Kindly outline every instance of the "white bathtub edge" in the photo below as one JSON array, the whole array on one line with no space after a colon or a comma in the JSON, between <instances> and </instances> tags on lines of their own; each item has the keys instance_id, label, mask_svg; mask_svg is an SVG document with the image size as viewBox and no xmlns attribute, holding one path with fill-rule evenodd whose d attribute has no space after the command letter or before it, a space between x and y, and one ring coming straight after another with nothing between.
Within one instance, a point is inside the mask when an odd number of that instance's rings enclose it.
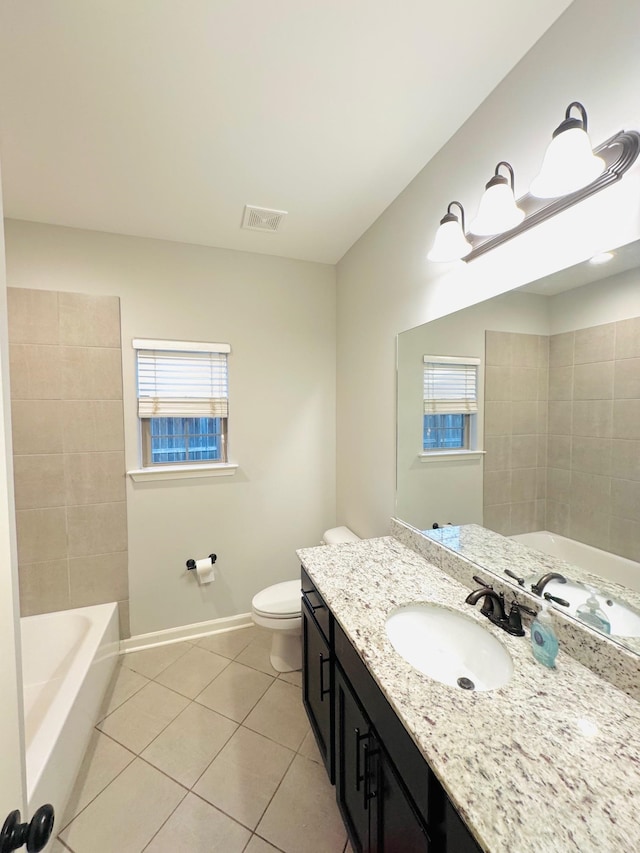
<instances>
[{"instance_id":1,"label":"white bathtub edge","mask_svg":"<svg viewBox=\"0 0 640 853\"><path fill-rule=\"evenodd\" d=\"M151 647L166 645L183 641L189 639L193 639L248 627L254 624L250 613L243 613L235 616L216 619L138 635L120 641L120 653L128 653Z\"/></svg>"}]
</instances>

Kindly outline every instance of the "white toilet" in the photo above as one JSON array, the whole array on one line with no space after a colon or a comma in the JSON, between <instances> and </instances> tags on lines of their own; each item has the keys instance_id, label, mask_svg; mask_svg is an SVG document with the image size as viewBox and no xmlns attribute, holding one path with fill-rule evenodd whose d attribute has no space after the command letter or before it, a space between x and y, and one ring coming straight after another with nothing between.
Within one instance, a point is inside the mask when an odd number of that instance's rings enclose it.
<instances>
[{"instance_id":1,"label":"white toilet","mask_svg":"<svg viewBox=\"0 0 640 853\"><path fill-rule=\"evenodd\" d=\"M271 664L277 672L289 672L301 669L301 595L300 578L271 585L257 593L252 599L252 618L255 624L273 631L270 656ZM338 527L326 531L323 536L322 544L330 545L345 542L359 541L359 537L346 527Z\"/></svg>"}]
</instances>

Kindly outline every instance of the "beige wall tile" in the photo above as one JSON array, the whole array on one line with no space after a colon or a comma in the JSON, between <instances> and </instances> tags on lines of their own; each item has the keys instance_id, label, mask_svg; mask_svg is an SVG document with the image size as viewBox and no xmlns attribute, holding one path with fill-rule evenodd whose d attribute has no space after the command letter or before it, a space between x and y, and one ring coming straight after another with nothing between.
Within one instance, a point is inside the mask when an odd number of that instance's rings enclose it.
<instances>
[{"instance_id":1,"label":"beige wall tile","mask_svg":"<svg viewBox=\"0 0 640 853\"><path fill-rule=\"evenodd\" d=\"M538 404L534 401L514 401L512 404L512 435L536 434L538 430Z\"/></svg>"},{"instance_id":2,"label":"beige wall tile","mask_svg":"<svg viewBox=\"0 0 640 853\"><path fill-rule=\"evenodd\" d=\"M614 376L614 361L596 362L588 364L578 364L574 368L573 400L607 400L613 398Z\"/></svg>"},{"instance_id":3,"label":"beige wall tile","mask_svg":"<svg viewBox=\"0 0 640 853\"><path fill-rule=\"evenodd\" d=\"M571 466L571 436L549 435L547 441L547 464L550 468L570 470Z\"/></svg>"},{"instance_id":4,"label":"beige wall tile","mask_svg":"<svg viewBox=\"0 0 640 853\"><path fill-rule=\"evenodd\" d=\"M72 558L69 559L69 575L70 599L72 607L80 607L109 602L118 602L128 598L128 556L126 550L110 554Z\"/></svg>"},{"instance_id":5,"label":"beige wall tile","mask_svg":"<svg viewBox=\"0 0 640 853\"><path fill-rule=\"evenodd\" d=\"M570 435L572 426L572 403L568 401L552 401L548 401L548 433L551 435Z\"/></svg>"},{"instance_id":6,"label":"beige wall tile","mask_svg":"<svg viewBox=\"0 0 640 853\"><path fill-rule=\"evenodd\" d=\"M61 398L62 386L62 375L60 351L59 347L33 344L11 344L10 349L10 366L11 398L17 400L56 400Z\"/></svg>"},{"instance_id":7,"label":"beige wall tile","mask_svg":"<svg viewBox=\"0 0 640 853\"><path fill-rule=\"evenodd\" d=\"M553 366L549 368L548 400L571 400L573 391L573 366L557 367Z\"/></svg>"},{"instance_id":8,"label":"beige wall tile","mask_svg":"<svg viewBox=\"0 0 640 853\"><path fill-rule=\"evenodd\" d=\"M52 344L57 345L59 341L58 312L58 294L54 292L8 287L7 293L8 333L10 343Z\"/></svg>"},{"instance_id":9,"label":"beige wall tile","mask_svg":"<svg viewBox=\"0 0 640 853\"><path fill-rule=\"evenodd\" d=\"M611 514L623 518L640 521L640 480L611 479Z\"/></svg>"},{"instance_id":10,"label":"beige wall tile","mask_svg":"<svg viewBox=\"0 0 640 853\"><path fill-rule=\"evenodd\" d=\"M574 436L572 440L572 446L571 469L579 472L603 475L611 475L611 439Z\"/></svg>"},{"instance_id":11,"label":"beige wall tile","mask_svg":"<svg viewBox=\"0 0 640 853\"><path fill-rule=\"evenodd\" d=\"M70 507L67 509L68 529L68 557L76 557L90 555L106 554L127 550L127 533L126 502L119 502Z\"/></svg>"},{"instance_id":12,"label":"beige wall tile","mask_svg":"<svg viewBox=\"0 0 640 853\"><path fill-rule=\"evenodd\" d=\"M65 501L68 506L87 504L116 502L125 500L125 471L124 452L94 452L92 453L67 453L64 457L65 489Z\"/></svg>"},{"instance_id":13,"label":"beige wall tile","mask_svg":"<svg viewBox=\"0 0 640 853\"><path fill-rule=\"evenodd\" d=\"M487 366L511 366L512 362L512 346L513 334L506 332L487 331L485 335L485 362Z\"/></svg>"},{"instance_id":14,"label":"beige wall tile","mask_svg":"<svg viewBox=\"0 0 640 853\"><path fill-rule=\"evenodd\" d=\"M572 430L574 435L612 438L614 402L609 400L603 401L577 401L573 403L573 425Z\"/></svg>"},{"instance_id":15,"label":"beige wall tile","mask_svg":"<svg viewBox=\"0 0 640 853\"><path fill-rule=\"evenodd\" d=\"M569 528L568 537L604 550L609 550L609 528L610 517L608 513L604 513L602 507L583 507L576 509L572 503L569 512Z\"/></svg>"},{"instance_id":16,"label":"beige wall tile","mask_svg":"<svg viewBox=\"0 0 640 853\"><path fill-rule=\"evenodd\" d=\"M548 369L549 365L549 357L550 337L546 335L538 335L538 367Z\"/></svg>"},{"instance_id":17,"label":"beige wall tile","mask_svg":"<svg viewBox=\"0 0 640 853\"><path fill-rule=\"evenodd\" d=\"M577 514L591 510L599 510L603 515L607 514L611 493L611 478L604 476L572 471L570 490L570 499L572 515Z\"/></svg>"},{"instance_id":18,"label":"beige wall tile","mask_svg":"<svg viewBox=\"0 0 640 853\"><path fill-rule=\"evenodd\" d=\"M121 639L129 638L131 636L130 625L130 604L129 599L118 601L119 626Z\"/></svg>"},{"instance_id":19,"label":"beige wall tile","mask_svg":"<svg viewBox=\"0 0 640 853\"><path fill-rule=\"evenodd\" d=\"M544 500L547 496L547 467L538 467L536 470L536 494L535 496L537 500Z\"/></svg>"},{"instance_id":20,"label":"beige wall tile","mask_svg":"<svg viewBox=\"0 0 640 853\"><path fill-rule=\"evenodd\" d=\"M640 440L631 440L613 439L611 445L611 474L613 478L640 480Z\"/></svg>"},{"instance_id":21,"label":"beige wall tile","mask_svg":"<svg viewBox=\"0 0 640 853\"><path fill-rule=\"evenodd\" d=\"M31 563L21 563L19 567L19 579L20 613L25 616L67 609L70 607L67 559L60 559Z\"/></svg>"},{"instance_id":22,"label":"beige wall tile","mask_svg":"<svg viewBox=\"0 0 640 853\"><path fill-rule=\"evenodd\" d=\"M490 472L492 471L485 472L484 478L483 489L484 502L485 506L508 503L511 498L511 470Z\"/></svg>"},{"instance_id":23,"label":"beige wall tile","mask_svg":"<svg viewBox=\"0 0 640 853\"><path fill-rule=\"evenodd\" d=\"M485 370L485 384L484 397L485 401L512 400L511 371L510 367L491 366L487 366Z\"/></svg>"},{"instance_id":24,"label":"beige wall tile","mask_svg":"<svg viewBox=\"0 0 640 853\"><path fill-rule=\"evenodd\" d=\"M88 347L61 347L62 397L66 400L115 400L122 399L122 378L121 353L119 349Z\"/></svg>"},{"instance_id":25,"label":"beige wall tile","mask_svg":"<svg viewBox=\"0 0 640 853\"><path fill-rule=\"evenodd\" d=\"M59 306L60 344L69 346L110 347L120 348L121 344L120 329L120 304L119 297L62 292L58 294Z\"/></svg>"},{"instance_id":26,"label":"beige wall tile","mask_svg":"<svg viewBox=\"0 0 640 853\"><path fill-rule=\"evenodd\" d=\"M507 469L511 467L511 436L497 436L489 435L485 437L484 446L486 453L484 459L484 471L487 472Z\"/></svg>"},{"instance_id":27,"label":"beige wall tile","mask_svg":"<svg viewBox=\"0 0 640 853\"><path fill-rule=\"evenodd\" d=\"M19 564L66 558L67 554L66 510L62 507L51 508L16 510L17 543Z\"/></svg>"},{"instance_id":28,"label":"beige wall tile","mask_svg":"<svg viewBox=\"0 0 640 853\"><path fill-rule=\"evenodd\" d=\"M640 318L638 317L616 322L616 332L615 359L622 359L640 357Z\"/></svg>"},{"instance_id":29,"label":"beige wall tile","mask_svg":"<svg viewBox=\"0 0 640 853\"><path fill-rule=\"evenodd\" d=\"M506 536L511 535L511 503L501 505L485 506L483 510L483 526L500 534Z\"/></svg>"},{"instance_id":30,"label":"beige wall tile","mask_svg":"<svg viewBox=\"0 0 640 853\"><path fill-rule=\"evenodd\" d=\"M511 495L510 499L512 503L518 503L534 501L537 497L537 468L523 468L513 470L511 478Z\"/></svg>"},{"instance_id":31,"label":"beige wall tile","mask_svg":"<svg viewBox=\"0 0 640 853\"><path fill-rule=\"evenodd\" d=\"M64 477L64 463L62 454L14 456L14 477L16 509L32 509L50 507L63 506L65 502Z\"/></svg>"},{"instance_id":32,"label":"beige wall tile","mask_svg":"<svg viewBox=\"0 0 640 853\"><path fill-rule=\"evenodd\" d=\"M512 339L512 365L515 367L522 367L535 368L539 366L539 336L535 335L519 333L514 333Z\"/></svg>"},{"instance_id":33,"label":"beige wall tile","mask_svg":"<svg viewBox=\"0 0 640 853\"><path fill-rule=\"evenodd\" d=\"M640 399L636 400L615 400L613 403L613 429L612 434L614 438L640 440Z\"/></svg>"},{"instance_id":34,"label":"beige wall tile","mask_svg":"<svg viewBox=\"0 0 640 853\"><path fill-rule=\"evenodd\" d=\"M512 503L511 508L511 520L512 534L531 532L538 529L538 501L533 501L518 503Z\"/></svg>"},{"instance_id":35,"label":"beige wall tile","mask_svg":"<svg viewBox=\"0 0 640 853\"><path fill-rule=\"evenodd\" d=\"M640 521L612 516L610 523L610 541L609 548L612 552L632 560L640 561Z\"/></svg>"},{"instance_id":36,"label":"beige wall tile","mask_svg":"<svg viewBox=\"0 0 640 853\"><path fill-rule=\"evenodd\" d=\"M512 389L513 393L512 398L515 401L530 400L536 401L538 397L539 372L538 368L533 367L513 367L511 372L512 374Z\"/></svg>"},{"instance_id":37,"label":"beige wall tile","mask_svg":"<svg viewBox=\"0 0 640 853\"><path fill-rule=\"evenodd\" d=\"M547 465L547 460L548 454L547 450L548 442L548 437L546 433L537 435L537 464L539 468Z\"/></svg>"},{"instance_id":38,"label":"beige wall tile","mask_svg":"<svg viewBox=\"0 0 640 853\"><path fill-rule=\"evenodd\" d=\"M546 504L546 519L545 528L550 531L569 537L569 504L560 503L547 499Z\"/></svg>"},{"instance_id":39,"label":"beige wall tile","mask_svg":"<svg viewBox=\"0 0 640 853\"><path fill-rule=\"evenodd\" d=\"M554 368L559 367L573 365L574 361L574 331L550 336L549 341L549 366Z\"/></svg>"},{"instance_id":40,"label":"beige wall tile","mask_svg":"<svg viewBox=\"0 0 640 853\"><path fill-rule=\"evenodd\" d=\"M574 363L579 364L612 360L615 355L615 341L616 323L610 323L575 331L574 358Z\"/></svg>"},{"instance_id":41,"label":"beige wall tile","mask_svg":"<svg viewBox=\"0 0 640 853\"><path fill-rule=\"evenodd\" d=\"M547 475L547 498L557 503L568 503L570 495L570 483L571 475L569 470L550 467L546 469Z\"/></svg>"},{"instance_id":42,"label":"beige wall tile","mask_svg":"<svg viewBox=\"0 0 640 853\"><path fill-rule=\"evenodd\" d=\"M640 358L630 358L615 361L614 388L614 397L618 399L621 398L640 398Z\"/></svg>"},{"instance_id":43,"label":"beige wall tile","mask_svg":"<svg viewBox=\"0 0 640 853\"><path fill-rule=\"evenodd\" d=\"M484 412L484 428L485 436L500 435L511 435L511 402L503 402L495 401L485 403Z\"/></svg>"},{"instance_id":44,"label":"beige wall tile","mask_svg":"<svg viewBox=\"0 0 640 853\"><path fill-rule=\"evenodd\" d=\"M123 404L121 400L100 400L78 401L66 400L61 403L64 450L69 453L79 452L124 450Z\"/></svg>"},{"instance_id":45,"label":"beige wall tile","mask_svg":"<svg viewBox=\"0 0 640 853\"><path fill-rule=\"evenodd\" d=\"M512 468L535 468L538 464L538 439L537 435L514 435L512 438Z\"/></svg>"},{"instance_id":46,"label":"beige wall tile","mask_svg":"<svg viewBox=\"0 0 640 853\"><path fill-rule=\"evenodd\" d=\"M63 449L62 418L62 402L57 400L13 400L11 404L13 449L14 455L25 454L48 454L61 453Z\"/></svg>"},{"instance_id":47,"label":"beige wall tile","mask_svg":"<svg viewBox=\"0 0 640 853\"><path fill-rule=\"evenodd\" d=\"M549 366L538 369L538 394L537 399L540 401L545 401L549 399Z\"/></svg>"},{"instance_id":48,"label":"beige wall tile","mask_svg":"<svg viewBox=\"0 0 640 853\"><path fill-rule=\"evenodd\" d=\"M548 403L546 399L537 403L537 431L539 435L542 434L546 436L548 429Z\"/></svg>"}]
</instances>

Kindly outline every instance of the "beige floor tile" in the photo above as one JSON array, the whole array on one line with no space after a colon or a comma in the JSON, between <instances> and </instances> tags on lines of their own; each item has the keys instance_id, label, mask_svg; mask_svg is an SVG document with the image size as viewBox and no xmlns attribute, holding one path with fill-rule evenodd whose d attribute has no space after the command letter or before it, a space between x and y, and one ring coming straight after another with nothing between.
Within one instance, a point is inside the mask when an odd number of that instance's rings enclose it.
<instances>
[{"instance_id":1,"label":"beige floor tile","mask_svg":"<svg viewBox=\"0 0 640 853\"><path fill-rule=\"evenodd\" d=\"M57 837L51 843L50 848L47 848L47 853L68 853L69 848L64 845Z\"/></svg>"},{"instance_id":2,"label":"beige floor tile","mask_svg":"<svg viewBox=\"0 0 640 853\"><path fill-rule=\"evenodd\" d=\"M253 627L231 630L204 637L196 641L197 645L210 651L228 658L233 659L248 645L256 638L257 628Z\"/></svg>"},{"instance_id":3,"label":"beige floor tile","mask_svg":"<svg viewBox=\"0 0 640 853\"><path fill-rule=\"evenodd\" d=\"M274 853L278 853L278 849L256 835L253 835L249 843L245 849L245 853Z\"/></svg>"},{"instance_id":4,"label":"beige floor tile","mask_svg":"<svg viewBox=\"0 0 640 853\"><path fill-rule=\"evenodd\" d=\"M195 792L243 824L254 829L277 788L294 756L291 751L241 726L213 761L194 787Z\"/></svg>"},{"instance_id":5,"label":"beige floor tile","mask_svg":"<svg viewBox=\"0 0 640 853\"><path fill-rule=\"evenodd\" d=\"M92 734L91 740L68 802L65 815L55 819L59 828L64 827L122 772L124 768L134 760L135 755L110 738L95 729Z\"/></svg>"},{"instance_id":6,"label":"beige floor tile","mask_svg":"<svg viewBox=\"0 0 640 853\"><path fill-rule=\"evenodd\" d=\"M342 853L346 840L346 833L335 798L335 791L329 782L323 767L297 754L267 809L256 830L258 834L288 853Z\"/></svg>"},{"instance_id":7,"label":"beige floor tile","mask_svg":"<svg viewBox=\"0 0 640 853\"><path fill-rule=\"evenodd\" d=\"M108 689L100 711L100 718L102 719L115 710L147 684L149 683L149 679L130 669L122 665L122 661L120 658L111 683Z\"/></svg>"},{"instance_id":8,"label":"beige floor tile","mask_svg":"<svg viewBox=\"0 0 640 853\"><path fill-rule=\"evenodd\" d=\"M61 834L62 840L76 853L140 853L184 797L186 791L176 783L140 759L136 759L101 793L86 808Z\"/></svg>"},{"instance_id":9,"label":"beige floor tile","mask_svg":"<svg viewBox=\"0 0 640 853\"><path fill-rule=\"evenodd\" d=\"M278 671L273 668L270 659L271 638L269 635L267 643L262 635L250 644L236 657L236 661L252 667L269 675L278 676Z\"/></svg>"},{"instance_id":10,"label":"beige floor tile","mask_svg":"<svg viewBox=\"0 0 640 853\"><path fill-rule=\"evenodd\" d=\"M280 673L279 678L281 680L294 685L301 689L302 689L302 672L299 670L291 672L285 673Z\"/></svg>"},{"instance_id":11,"label":"beige floor tile","mask_svg":"<svg viewBox=\"0 0 640 853\"><path fill-rule=\"evenodd\" d=\"M299 748L309 728L308 719L303 707L300 690L293 685L276 679L267 691L244 720L244 725L253 730L283 745L295 750Z\"/></svg>"},{"instance_id":12,"label":"beige floor tile","mask_svg":"<svg viewBox=\"0 0 640 853\"><path fill-rule=\"evenodd\" d=\"M149 683L98 724L98 728L132 751L139 753L189 704L186 698L154 682Z\"/></svg>"},{"instance_id":13,"label":"beige floor tile","mask_svg":"<svg viewBox=\"0 0 640 853\"><path fill-rule=\"evenodd\" d=\"M159 674L186 653L193 645L187 642L181 642L164 645L129 653L123 656L123 665L151 679L156 678Z\"/></svg>"},{"instance_id":14,"label":"beige floor tile","mask_svg":"<svg viewBox=\"0 0 640 853\"><path fill-rule=\"evenodd\" d=\"M302 755L307 758L320 764L323 764L323 760L317 745L315 737L312 731L310 729L307 735L304 739L298 751Z\"/></svg>"},{"instance_id":15,"label":"beige floor tile","mask_svg":"<svg viewBox=\"0 0 640 853\"><path fill-rule=\"evenodd\" d=\"M191 699L195 698L229 663L229 659L196 646L191 646L186 653L160 673L154 680L172 689Z\"/></svg>"},{"instance_id":16,"label":"beige floor tile","mask_svg":"<svg viewBox=\"0 0 640 853\"><path fill-rule=\"evenodd\" d=\"M189 788L191 787L237 729L236 723L197 703L192 703L174 719L142 753L142 757L177 781Z\"/></svg>"},{"instance_id":17,"label":"beige floor tile","mask_svg":"<svg viewBox=\"0 0 640 853\"><path fill-rule=\"evenodd\" d=\"M196 698L198 702L238 722L243 720L274 681L272 677L251 668L232 662Z\"/></svg>"},{"instance_id":18,"label":"beige floor tile","mask_svg":"<svg viewBox=\"0 0 640 853\"><path fill-rule=\"evenodd\" d=\"M145 853L177 853L183 851L190 853L242 853L250 836L250 831L211 805L189 793L159 832L145 849Z\"/></svg>"}]
</instances>

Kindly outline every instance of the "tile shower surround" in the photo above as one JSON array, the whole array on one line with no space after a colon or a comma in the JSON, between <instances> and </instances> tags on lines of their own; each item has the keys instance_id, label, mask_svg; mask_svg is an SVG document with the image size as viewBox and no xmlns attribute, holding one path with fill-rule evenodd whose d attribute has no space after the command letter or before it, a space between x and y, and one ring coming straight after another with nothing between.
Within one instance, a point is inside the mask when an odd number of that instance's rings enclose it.
<instances>
[{"instance_id":1,"label":"tile shower surround","mask_svg":"<svg viewBox=\"0 0 640 853\"><path fill-rule=\"evenodd\" d=\"M119 603L122 636L128 636L128 576L120 322L118 297L7 288L13 447L21 616L114 601Z\"/></svg>"},{"instance_id":2,"label":"tile shower surround","mask_svg":"<svg viewBox=\"0 0 640 853\"><path fill-rule=\"evenodd\" d=\"M640 560L640 317L554 335L550 337L492 332L486 333L485 448L484 525L506 535L538 529L546 529L634 560Z\"/></svg>"}]
</instances>

